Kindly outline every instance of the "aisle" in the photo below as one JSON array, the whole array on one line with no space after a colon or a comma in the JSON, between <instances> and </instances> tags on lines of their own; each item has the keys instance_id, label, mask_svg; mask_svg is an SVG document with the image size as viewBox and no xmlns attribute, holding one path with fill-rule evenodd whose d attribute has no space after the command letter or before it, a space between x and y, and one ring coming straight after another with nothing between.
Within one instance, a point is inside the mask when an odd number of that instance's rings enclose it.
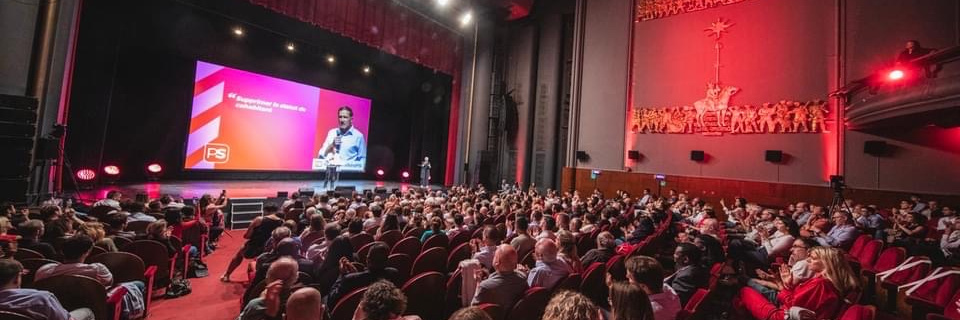
<instances>
[{"instance_id":1,"label":"aisle","mask_svg":"<svg viewBox=\"0 0 960 320\"><path fill-rule=\"evenodd\" d=\"M221 237L219 249L205 259L211 274L204 278L195 278L189 279L193 290L191 294L173 299L165 299L155 300L150 309L149 320L199 319L206 320L220 320L235 319L240 311L240 301L244 288L240 282L246 280L246 268L244 264L233 273L233 283L223 283L219 281L219 277L225 270L230 260L244 241L242 237L245 230L228 230L230 235L225 234Z\"/></svg>"}]
</instances>

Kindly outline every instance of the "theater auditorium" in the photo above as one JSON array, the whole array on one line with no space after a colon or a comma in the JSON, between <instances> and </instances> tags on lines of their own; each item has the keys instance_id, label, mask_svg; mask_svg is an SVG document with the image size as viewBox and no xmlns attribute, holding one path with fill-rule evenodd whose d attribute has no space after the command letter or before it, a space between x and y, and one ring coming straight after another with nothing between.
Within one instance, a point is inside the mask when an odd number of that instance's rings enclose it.
<instances>
[{"instance_id":1,"label":"theater auditorium","mask_svg":"<svg viewBox=\"0 0 960 320\"><path fill-rule=\"evenodd\" d=\"M0 320L180 320L542 320L960 320L960 1L949 0L0 0L0 228Z\"/></svg>"}]
</instances>

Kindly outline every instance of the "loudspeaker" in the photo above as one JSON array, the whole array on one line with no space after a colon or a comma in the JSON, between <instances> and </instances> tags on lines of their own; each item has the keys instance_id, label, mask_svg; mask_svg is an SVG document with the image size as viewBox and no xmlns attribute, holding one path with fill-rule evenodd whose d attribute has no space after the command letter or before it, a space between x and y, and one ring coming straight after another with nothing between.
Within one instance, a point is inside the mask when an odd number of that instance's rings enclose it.
<instances>
[{"instance_id":1,"label":"loudspeaker","mask_svg":"<svg viewBox=\"0 0 960 320\"><path fill-rule=\"evenodd\" d=\"M769 162L780 163L783 159L783 154L782 150L766 150L765 153L765 160Z\"/></svg>"},{"instance_id":2,"label":"loudspeaker","mask_svg":"<svg viewBox=\"0 0 960 320\"><path fill-rule=\"evenodd\" d=\"M576 159L579 161L583 161L585 162L590 160L590 158L589 154L585 151L578 150L577 152L576 150Z\"/></svg>"},{"instance_id":3,"label":"loudspeaker","mask_svg":"<svg viewBox=\"0 0 960 320\"><path fill-rule=\"evenodd\" d=\"M58 158L59 148L59 139L43 138L38 139L37 152L36 159L41 160L52 160Z\"/></svg>"},{"instance_id":4,"label":"loudspeaker","mask_svg":"<svg viewBox=\"0 0 960 320\"><path fill-rule=\"evenodd\" d=\"M301 197L311 197L314 195L315 191L312 187L303 187L299 188L298 192Z\"/></svg>"},{"instance_id":5,"label":"loudspeaker","mask_svg":"<svg viewBox=\"0 0 960 320\"><path fill-rule=\"evenodd\" d=\"M289 193L286 191L278 191L277 194L277 198L281 198L285 199L289 197Z\"/></svg>"},{"instance_id":6,"label":"loudspeaker","mask_svg":"<svg viewBox=\"0 0 960 320\"><path fill-rule=\"evenodd\" d=\"M705 155L704 151L700 150L692 150L690 154L690 159L693 161L704 161L705 159Z\"/></svg>"},{"instance_id":7,"label":"loudspeaker","mask_svg":"<svg viewBox=\"0 0 960 320\"><path fill-rule=\"evenodd\" d=\"M875 140L864 141L864 153L876 156L884 156L887 152L888 146L886 142L887 141Z\"/></svg>"},{"instance_id":8,"label":"loudspeaker","mask_svg":"<svg viewBox=\"0 0 960 320\"><path fill-rule=\"evenodd\" d=\"M387 189L384 187L375 187L374 192L376 194L385 194L387 193Z\"/></svg>"},{"instance_id":9,"label":"loudspeaker","mask_svg":"<svg viewBox=\"0 0 960 320\"><path fill-rule=\"evenodd\" d=\"M335 188L335 192L338 196L343 197L352 197L354 191L355 192L357 187L353 186L339 186Z\"/></svg>"},{"instance_id":10,"label":"loudspeaker","mask_svg":"<svg viewBox=\"0 0 960 320\"><path fill-rule=\"evenodd\" d=\"M628 153L628 159L633 160L639 160L641 155L640 156L640 152L636 150L629 150Z\"/></svg>"},{"instance_id":11,"label":"loudspeaker","mask_svg":"<svg viewBox=\"0 0 960 320\"><path fill-rule=\"evenodd\" d=\"M326 194L328 197L328 198L332 198L335 197L336 193L332 190L328 190L327 189Z\"/></svg>"}]
</instances>

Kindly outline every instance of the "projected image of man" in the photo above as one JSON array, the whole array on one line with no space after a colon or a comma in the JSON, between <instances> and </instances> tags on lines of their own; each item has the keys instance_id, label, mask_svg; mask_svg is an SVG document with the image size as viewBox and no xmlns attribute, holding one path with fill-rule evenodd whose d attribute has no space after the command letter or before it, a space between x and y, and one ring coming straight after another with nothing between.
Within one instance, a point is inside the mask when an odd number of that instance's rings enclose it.
<instances>
[{"instance_id":1,"label":"projected image of man","mask_svg":"<svg viewBox=\"0 0 960 320\"><path fill-rule=\"evenodd\" d=\"M338 127L329 131L320 150L319 157L329 160L330 162L339 166L341 171L347 170L352 171L362 171L364 166L366 153L365 146L365 141L362 133L353 126L353 111L349 106L344 106L338 109Z\"/></svg>"}]
</instances>

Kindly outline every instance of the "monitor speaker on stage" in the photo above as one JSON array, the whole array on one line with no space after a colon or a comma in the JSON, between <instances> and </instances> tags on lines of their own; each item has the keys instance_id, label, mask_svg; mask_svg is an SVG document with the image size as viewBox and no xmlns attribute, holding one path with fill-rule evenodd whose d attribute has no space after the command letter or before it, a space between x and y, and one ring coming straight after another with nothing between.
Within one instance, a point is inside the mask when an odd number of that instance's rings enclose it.
<instances>
[{"instance_id":1,"label":"monitor speaker on stage","mask_svg":"<svg viewBox=\"0 0 960 320\"><path fill-rule=\"evenodd\" d=\"M639 151L635 150L629 150L628 153L628 158L631 160L639 160L641 156Z\"/></svg>"},{"instance_id":2,"label":"monitor speaker on stage","mask_svg":"<svg viewBox=\"0 0 960 320\"><path fill-rule=\"evenodd\" d=\"M276 198L281 198L285 199L289 197L289 193L286 191L279 191L278 190Z\"/></svg>"},{"instance_id":3,"label":"monitor speaker on stage","mask_svg":"<svg viewBox=\"0 0 960 320\"><path fill-rule=\"evenodd\" d=\"M576 158L578 161L587 162L590 160L590 156L589 155L586 151L579 150L577 151L576 152Z\"/></svg>"},{"instance_id":4,"label":"monitor speaker on stage","mask_svg":"<svg viewBox=\"0 0 960 320\"><path fill-rule=\"evenodd\" d=\"M327 190L326 193L327 196L331 198L335 196L336 195L335 191L331 190Z\"/></svg>"},{"instance_id":5,"label":"monitor speaker on stage","mask_svg":"<svg viewBox=\"0 0 960 320\"><path fill-rule=\"evenodd\" d=\"M375 187L374 192L376 194L385 194L387 193L387 189L384 187Z\"/></svg>"},{"instance_id":6,"label":"monitor speaker on stage","mask_svg":"<svg viewBox=\"0 0 960 320\"><path fill-rule=\"evenodd\" d=\"M778 163L783 161L783 154L782 150L766 150L765 153L765 161L769 162Z\"/></svg>"},{"instance_id":7,"label":"monitor speaker on stage","mask_svg":"<svg viewBox=\"0 0 960 320\"><path fill-rule=\"evenodd\" d=\"M352 197L354 191L355 192L357 187L353 186L339 186L335 188L335 192L338 196L343 197Z\"/></svg>"},{"instance_id":8,"label":"monitor speaker on stage","mask_svg":"<svg viewBox=\"0 0 960 320\"><path fill-rule=\"evenodd\" d=\"M313 196L315 192L313 188L311 187L301 187L303 188L299 188L298 192L301 197L311 197Z\"/></svg>"},{"instance_id":9,"label":"monitor speaker on stage","mask_svg":"<svg viewBox=\"0 0 960 320\"><path fill-rule=\"evenodd\" d=\"M396 194L400 192L400 189L398 188L393 188L391 191L392 194Z\"/></svg>"},{"instance_id":10,"label":"monitor speaker on stage","mask_svg":"<svg viewBox=\"0 0 960 320\"><path fill-rule=\"evenodd\" d=\"M690 159L693 161L698 161L698 162L706 160L705 159L705 152L702 150L693 150L690 155Z\"/></svg>"}]
</instances>

